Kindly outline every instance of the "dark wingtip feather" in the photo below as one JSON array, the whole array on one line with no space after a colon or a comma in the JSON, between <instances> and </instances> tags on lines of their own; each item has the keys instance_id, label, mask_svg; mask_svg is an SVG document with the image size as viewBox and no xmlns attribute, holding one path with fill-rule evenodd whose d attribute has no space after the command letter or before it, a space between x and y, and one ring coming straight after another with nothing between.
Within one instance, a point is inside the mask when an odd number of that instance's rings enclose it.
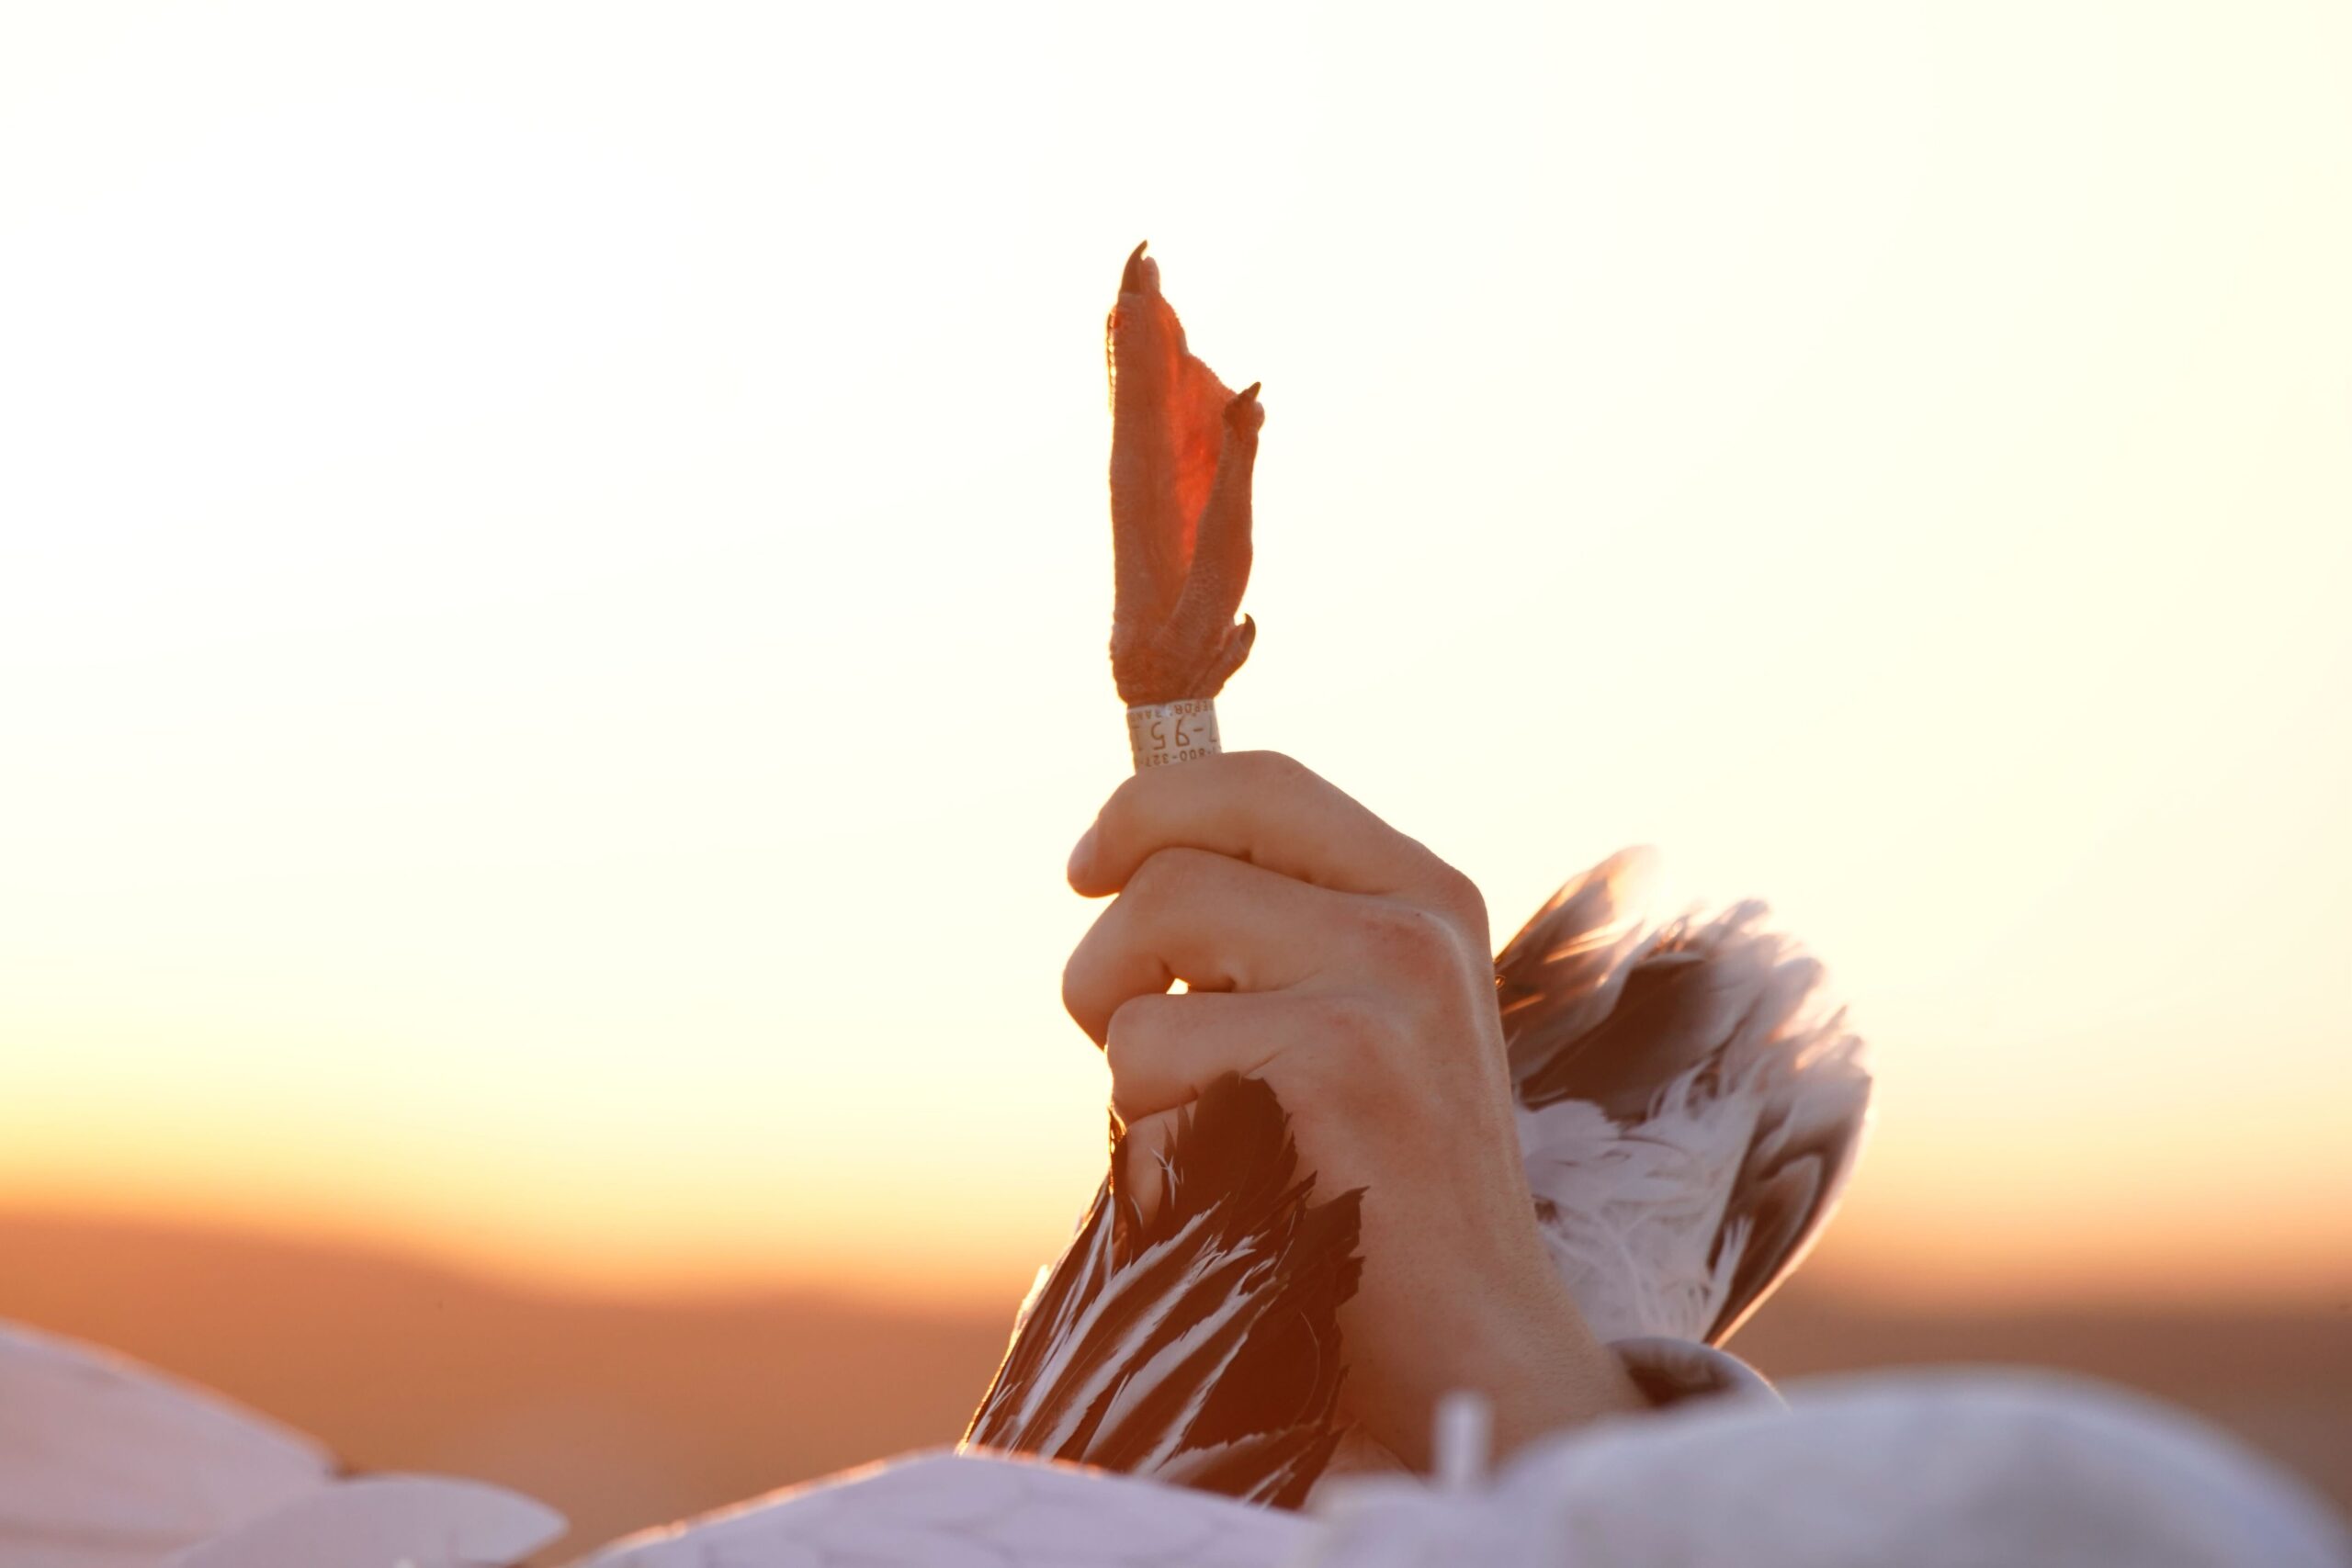
<instances>
[{"instance_id":1,"label":"dark wingtip feather","mask_svg":"<svg viewBox=\"0 0 2352 1568\"><path fill-rule=\"evenodd\" d=\"M1148 1220L1119 1189L1120 1150L1114 1144L1112 1171L1069 1247L1024 1311L1001 1368L964 1438L967 1446L1032 1452L1146 1474L1276 1506L1296 1506L1328 1461L1339 1437L1336 1408L1343 1365L1336 1313L1358 1284L1360 1191L1311 1205L1313 1177L1300 1178L1286 1112L1264 1082L1228 1074L1211 1084L1182 1117L1160 1168L1160 1197Z\"/></svg>"}]
</instances>

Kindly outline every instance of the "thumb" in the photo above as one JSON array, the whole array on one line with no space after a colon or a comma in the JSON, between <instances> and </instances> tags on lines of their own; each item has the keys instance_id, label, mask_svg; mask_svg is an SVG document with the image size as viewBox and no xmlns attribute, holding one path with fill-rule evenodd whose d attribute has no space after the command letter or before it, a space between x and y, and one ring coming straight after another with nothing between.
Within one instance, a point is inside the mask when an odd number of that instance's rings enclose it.
<instances>
[{"instance_id":1,"label":"thumb","mask_svg":"<svg viewBox=\"0 0 2352 1568\"><path fill-rule=\"evenodd\" d=\"M1168 1161L1182 1107L1159 1111L1129 1122L1114 1147L1114 1184L1118 1195L1134 1208L1139 1219L1148 1223L1157 1214L1167 1191L1169 1178Z\"/></svg>"}]
</instances>

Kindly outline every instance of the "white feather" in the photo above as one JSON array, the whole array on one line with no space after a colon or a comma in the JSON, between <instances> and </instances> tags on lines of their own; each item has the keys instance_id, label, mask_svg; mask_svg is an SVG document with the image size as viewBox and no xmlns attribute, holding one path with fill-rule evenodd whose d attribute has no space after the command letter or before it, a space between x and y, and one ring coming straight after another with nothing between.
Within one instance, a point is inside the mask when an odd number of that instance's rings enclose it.
<instances>
[{"instance_id":1,"label":"white feather","mask_svg":"<svg viewBox=\"0 0 2352 1568\"><path fill-rule=\"evenodd\" d=\"M319 1445L207 1391L186 1385L109 1353L17 1326L0 1324L0 1568L152 1568L173 1553L329 1486L334 1461Z\"/></svg>"},{"instance_id":2,"label":"white feather","mask_svg":"<svg viewBox=\"0 0 2352 1568\"><path fill-rule=\"evenodd\" d=\"M1699 1568L2346 1568L2348 1545L2338 1525L2296 1484L2217 1433L2175 1412L2112 1388L2052 1376L1962 1371L1836 1379L1791 1390L1792 1411L1730 1400L1601 1424L1527 1450L1482 1494L1442 1494L1407 1482L1356 1482L1317 1498L1329 1528L1303 1561L1314 1568L1431 1568L1474 1562L1488 1568L1647 1568L1665 1563Z\"/></svg>"},{"instance_id":3,"label":"white feather","mask_svg":"<svg viewBox=\"0 0 2352 1568\"><path fill-rule=\"evenodd\" d=\"M1199 1238L1210 1223L1205 1213L1195 1217L1165 1241L1145 1251L1130 1269L1104 1272L1100 1284L1057 1348L1062 1354L1051 1360L1025 1394L1020 1417L1030 1421L1060 1373L1063 1359L1082 1348L1094 1349L1103 1324L1132 1312L1121 1333L1136 1349L1102 1353L1091 1381L1079 1385L1076 1394L1066 1401L1059 1423L1046 1429L1037 1441L1040 1451L1054 1451L1069 1440L1095 1400L1117 1385L1136 1382L1131 1375L1142 1346L1160 1326L1182 1292L1169 1290L1155 1297L1141 1296L1137 1281L1148 1274L1149 1266L1169 1254L1182 1257L1185 1266L1181 1281L1191 1285L1224 1258L1203 1247ZM1228 1310L1238 1310L1241 1293L1238 1289L1228 1298Z\"/></svg>"},{"instance_id":4,"label":"white feather","mask_svg":"<svg viewBox=\"0 0 2352 1568\"><path fill-rule=\"evenodd\" d=\"M562 1532L562 1517L528 1498L475 1483L417 1477L337 1478L333 1456L315 1442L224 1399L104 1351L15 1325L0 1324L0 1568L469 1568L517 1562Z\"/></svg>"},{"instance_id":5,"label":"white feather","mask_svg":"<svg viewBox=\"0 0 2352 1568\"><path fill-rule=\"evenodd\" d=\"M1564 887L1498 958L1521 1099L1517 1119L1523 1162L1547 1248L1596 1335L1604 1340L1649 1336L1719 1341L1763 1293L1735 1302L1743 1263L1776 1278L1795 1265L1832 1205L1865 1121L1870 1084L1860 1043L1820 997L1822 967L1763 925L1764 906L1745 902L1713 919L1649 926L1638 907L1651 865L1646 853L1628 851ZM1773 1252L1750 1258L1758 1181L1784 1180L1819 1200L1797 1235L1770 1237ZM1641 1083L1645 1060L1679 1066L1645 1102L1605 1108L1582 1091L1532 1106L1531 1082ZM1681 980L1675 1004L1630 1021L1612 1016L1633 1007L1635 976L1656 985ZM1804 1155L1819 1142L1840 1151L1826 1168L1812 1169Z\"/></svg>"},{"instance_id":6,"label":"white feather","mask_svg":"<svg viewBox=\"0 0 2352 1568\"><path fill-rule=\"evenodd\" d=\"M432 1477L380 1475L354 1480L326 1488L168 1559L164 1568L507 1568L560 1535L565 1528L563 1517L538 1502L489 1484Z\"/></svg>"},{"instance_id":7,"label":"white feather","mask_svg":"<svg viewBox=\"0 0 2352 1568\"><path fill-rule=\"evenodd\" d=\"M1315 1527L1301 1517L1201 1493L1053 1461L984 1453L933 1453L877 1465L616 1543L573 1565L577 1568L1278 1568L1302 1551Z\"/></svg>"},{"instance_id":8,"label":"white feather","mask_svg":"<svg viewBox=\"0 0 2352 1568\"><path fill-rule=\"evenodd\" d=\"M1539 1111L1519 1111L1522 1153L1531 1189L1544 1206L1541 1231L1545 1246L1596 1337L1605 1341L1647 1335L1702 1341L1736 1261L1736 1247L1725 1247L1713 1268L1706 1258L1721 1224L1725 1193L1744 1155L1753 1119L1740 1117L1738 1104L1716 1104L1716 1116L1699 1115L1689 1103L1687 1077L1669 1094L1669 1102L1637 1130L1622 1129L1589 1101L1563 1101Z\"/></svg>"}]
</instances>

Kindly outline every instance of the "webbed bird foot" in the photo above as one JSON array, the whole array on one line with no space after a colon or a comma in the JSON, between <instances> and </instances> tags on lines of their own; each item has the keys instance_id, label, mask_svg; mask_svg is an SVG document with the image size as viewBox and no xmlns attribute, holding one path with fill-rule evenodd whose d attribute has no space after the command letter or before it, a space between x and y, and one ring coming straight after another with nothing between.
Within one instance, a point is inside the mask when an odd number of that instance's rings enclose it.
<instances>
[{"instance_id":1,"label":"webbed bird foot","mask_svg":"<svg viewBox=\"0 0 2352 1568\"><path fill-rule=\"evenodd\" d=\"M1251 560L1251 480L1263 411L1255 383L1237 396L1187 347L1182 323L1159 289L1159 268L1140 243L1127 260L1117 300L1106 321L1106 355L1111 374L1114 433L1109 474L1117 581L1111 658L1119 694L1130 706L1213 697L1246 658L1254 637L1254 623L1238 615Z\"/></svg>"}]
</instances>

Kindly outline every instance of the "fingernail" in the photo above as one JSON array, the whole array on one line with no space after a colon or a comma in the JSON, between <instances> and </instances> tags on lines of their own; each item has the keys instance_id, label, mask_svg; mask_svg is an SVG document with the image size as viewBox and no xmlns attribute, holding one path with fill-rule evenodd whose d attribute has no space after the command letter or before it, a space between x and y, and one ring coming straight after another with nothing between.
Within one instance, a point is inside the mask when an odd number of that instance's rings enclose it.
<instances>
[{"instance_id":1,"label":"fingernail","mask_svg":"<svg viewBox=\"0 0 2352 1568\"><path fill-rule=\"evenodd\" d=\"M1091 825L1071 852L1066 872L1068 879L1074 885L1086 875L1090 868L1095 846L1095 829Z\"/></svg>"}]
</instances>

